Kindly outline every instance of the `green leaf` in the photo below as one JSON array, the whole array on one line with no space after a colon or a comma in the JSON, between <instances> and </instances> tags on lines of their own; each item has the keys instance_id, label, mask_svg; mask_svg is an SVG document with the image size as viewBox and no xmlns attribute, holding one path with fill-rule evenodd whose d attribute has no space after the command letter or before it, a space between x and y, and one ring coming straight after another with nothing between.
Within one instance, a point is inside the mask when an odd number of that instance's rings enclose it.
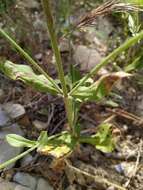
<instances>
[{"instance_id":1,"label":"green leaf","mask_svg":"<svg viewBox=\"0 0 143 190\"><path fill-rule=\"evenodd\" d=\"M124 2L129 3L133 3L137 5L143 5L143 0L123 0L125 1L121 0Z\"/></svg>"},{"instance_id":2,"label":"green leaf","mask_svg":"<svg viewBox=\"0 0 143 190\"><path fill-rule=\"evenodd\" d=\"M103 105L115 108L119 107L119 104L114 101L111 99L107 100L106 100L102 103Z\"/></svg>"},{"instance_id":3,"label":"green leaf","mask_svg":"<svg viewBox=\"0 0 143 190\"><path fill-rule=\"evenodd\" d=\"M115 149L115 145L113 139L110 137L106 139L107 140L102 143L100 143L96 145L96 149L97 149L105 153L109 153L113 151Z\"/></svg>"},{"instance_id":4,"label":"green leaf","mask_svg":"<svg viewBox=\"0 0 143 190\"><path fill-rule=\"evenodd\" d=\"M81 76L80 72L75 66L71 65L69 77L73 85L78 82L81 78Z\"/></svg>"},{"instance_id":5,"label":"green leaf","mask_svg":"<svg viewBox=\"0 0 143 190\"><path fill-rule=\"evenodd\" d=\"M128 25L129 29L133 36L136 36L139 32L141 28L141 25L139 21L140 19L139 18L139 14L137 13L126 13L126 14L128 18Z\"/></svg>"},{"instance_id":6,"label":"green leaf","mask_svg":"<svg viewBox=\"0 0 143 190\"><path fill-rule=\"evenodd\" d=\"M57 158L63 157L64 156L68 154L73 151L74 148L76 144L76 142L75 138L70 135L72 134L66 133L62 133L58 136L55 136L55 138L53 138L47 142L47 146L46 144L42 146L38 147L37 151L42 154L47 155L51 155ZM49 138L51 138L50 136Z\"/></svg>"},{"instance_id":7,"label":"green leaf","mask_svg":"<svg viewBox=\"0 0 143 190\"><path fill-rule=\"evenodd\" d=\"M49 92L53 94L57 94L58 93L57 91L53 86L49 80L43 75L39 75L35 74L30 66L26 65L21 65L15 64L9 61L7 61L3 63L0 63L0 70L7 76L14 80L20 80L24 82L26 84L33 87L37 90L43 92Z\"/></svg>"},{"instance_id":8,"label":"green leaf","mask_svg":"<svg viewBox=\"0 0 143 190\"><path fill-rule=\"evenodd\" d=\"M98 139L98 142L96 144L96 148L102 151L103 152L111 152L113 151L115 146L114 141L112 137L112 125L108 123L104 123L99 126L99 130L98 131L94 137Z\"/></svg>"},{"instance_id":9,"label":"green leaf","mask_svg":"<svg viewBox=\"0 0 143 190\"><path fill-rule=\"evenodd\" d=\"M76 123L75 128L75 132L78 138L80 135L80 134L82 127L81 129L81 124L80 123Z\"/></svg>"},{"instance_id":10,"label":"green leaf","mask_svg":"<svg viewBox=\"0 0 143 190\"><path fill-rule=\"evenodd\" d=\"M108 123L104 123L102 124L98 127L99 129L95 136L98 137L100 143L104 143L102 142L106 141L107 138L110 133L112 125Z\"/></svg>"},{"instance_id":11,"label":"green leaf","mask_svg":"<svg viewBox=\"0 0 143 190\"><path fill-rule=\"evenodd\" d=\"M112 136L112 125L108 123L104 123L100 125L99 128L98 132L96 134L89 137L82 137L81 135L80 140L80 142L84 143L88 143L93 145L99 150L106 153L111 152L114 150L115 146L114 140Z\"/></svg>"},{"instance_id":12,"label":"green leaf","mask_svg":"<svg viewBox=\"0 0 143 190\"><path fill-rule=\"evenodd\" d=\"M107 74L103 76L97 81L91 85L87 87L88 86L81 86L74 92L72 96L82 101L99 101L108 95L111 91L114 84L120 79L130 76L130 74L120 71L122 72Z\"/></svg>"},{"instance_id":13,"label":"green leaf","mask_svg":"<svg viewBox=\"0 0 143 190\"><path fill-rule=\"evenodd\" d=\"M38 139L38 141L40 145L41 146L45 145L48 141L48 136L47 131L42 131Z\"/></svg>"},{"instance_id":14,"label":"green leaf","mask_svg":"<svg viewBox=\"0 0 143 190\"><path fill-rule=\"evenodd\" d=\"M131 64L127 65L124 69L126 72L130 72L138 69L142 69L143 67L143 61L142 56L140 56L136 58L135 59Z\"/></svg>"},{"instance_id":15,"label":"green leaf","mask_svg":"<svg viewBox=\"0 0 143 190\"><path fill-rule=\"evenodd\" d=\"M71 90L75 85L81 78L81 76L80 72L75 66L71 65L70 68L68 75L66 75L66 78L65 76L67 87L68 85Z\"/></svg>"},{"instance_id":16,"label":"green leaf","mask_svg":"<svg viewBox=\"0 0 143 190\"><path fill-rule=\"evenodd\" d=\"M8 143L12 146L17 147L32 147L36 145L36 141L32 141L25 138L21 136L14 134L10 134L6 136L6 139Z\"/></svg>"},{"instance_id":17,"label":"green leaf","mask_svg":"<svg viewBox=\"0 0 143 190\"><path fill-rule=\"evenodd\" d=\"M15 0L3 0L5 1L1 0L0 3L0 14L4 13L5 14L11 6L12 5L15 3Z\"/></svg>"}]
</instances>

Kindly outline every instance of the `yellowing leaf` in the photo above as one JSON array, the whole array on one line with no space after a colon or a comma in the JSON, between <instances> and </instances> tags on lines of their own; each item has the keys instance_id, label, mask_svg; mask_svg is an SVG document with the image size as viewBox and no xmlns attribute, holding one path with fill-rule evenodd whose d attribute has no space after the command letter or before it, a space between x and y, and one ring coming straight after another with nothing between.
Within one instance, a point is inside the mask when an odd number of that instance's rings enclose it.
<instances>
[{"instance_id":1,"label":"yellowing leaf","mask_svg":"<svg viewBox=\"0 0 143 190\"><path fill-rule=\"evenodd\" d=\"M70 153L74 148L76 144L76 141L74 137L73 137L68 133L64 133L62 134L58 137L56 137L48 141L47 144L41 146L36 150L40 153L44 155L51 155L57 158L63 157L64 156Z\"/></svg>"},{"instance_id":2,"label":"yellowing leaf","mask_svg":"<svg viewBox=\"0 0 143 190\"><path fill-rule=\"evenodd\" d=\"M64 157L62 156L66 155L71 152L71 149L66 145L57 146L55 147L51 145L47 145L43 147L39 150L37 151L44 155L51 155L57 158Z\"/></svg>"}]
</instances>

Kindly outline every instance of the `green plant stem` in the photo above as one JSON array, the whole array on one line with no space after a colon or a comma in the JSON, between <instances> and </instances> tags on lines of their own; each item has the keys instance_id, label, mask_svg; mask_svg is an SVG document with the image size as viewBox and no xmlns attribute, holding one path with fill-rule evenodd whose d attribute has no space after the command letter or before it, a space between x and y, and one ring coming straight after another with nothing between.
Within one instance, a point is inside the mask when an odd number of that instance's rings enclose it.
<instances>
[{"instance_id":1,"label":"green plant stem","mask_svg":"<svg viewBox=\"0 0 143 190\"><path fill-rule=\"evenodd\" d=\"M85 77L84 76L82 80L81 78L81 81L73 88L69 94L72 95L78 88L80 86L84 84L84 82L86 82L88 78L92 77L93 75L97 74L97 73L102 67L107 65L108 63L109 65L109 61L113 60L115 58L122 52L129 48L129 47L133 45L143 38L143 31L141 32L137 35L127 40L126 42L116 49L101 61L101 63L97 64Z\"/></svg>"},{"instance_id":2,"label":"green plant stem","mask_svg":"<svg viewBox=\"0 0 143 190\"><path fill-rule=\"evenodd\" d=\"M43 7L46 17L46 18L48 29L50 36L52 46L52 50L53 49L56 61L56 67L58 72L59 78L61 82L62 87L64 96L67 97L68 95L66 84L64 76L64 72L63 69L61 56L58 46L57 38L56 36L54 24L53 19L51 12L51 8L50 5L49 0L41 0L42 2Z\"/></svg>"},{"instance_id":3,"label":"green plant stem","mask_svg":"<svg viewBox=\"0 0 143 190\"><path fill-rule=\"evenodd\" d=\"M48 79L53 85L57 90L59 93L63 93L62 92L61 90L51 77L39 66L37 62L32 59L30 55L26 52L12 39L4 30L0 28L0 35L1 35L5 38L6 38L9 43L25 58L30 64Z\"/></svg>"},{"instance_id":4,"label":"green plant stem","mask_svg":"<svg viewBox=\"0 0 143 190\"><path fill-rule=\"evenodd\" d=\"M31 152L38 147L38 144L36 144L36 145L32 147L26 151L15 157L7 161L2 164L0 164L0 170L15 162L20 159L26 155Z\"/></svg>"},{"instance_id":5,"label":"green plant stem","mask_svg":"<svg viewBox=\"0 0 143 190\"><path fill-rule=\"evenodd\" d=\"M94 146L95 146L95 145L98 141L98 139L97 138L93 138L85 136L80 136L78 141L81 143L85 143L90 144Z\"/></svg>"},{"instance_id":6,"label":"green plant stem","mask_svg":"<svg viewBox=\"0 0 143 190\"><path fill-rule=\"evenodd\" d=\"M57 37L55 31L54 23L51 11L50 3L49 0L41 0L46 17L46 18L48 29L50 36L52 46L52 50L53 49L56 61L56 66L58 73L59 78L61 82L61 85L63 90L64 100L67 116L69 125L71 129L73 129L73 125L71 116L72 112L70 105L69 107L70 103L69 100L68 93L66 85L66 81L65 80L63 66L60 51L58 47Z\"/></svg>"}]
</instances>

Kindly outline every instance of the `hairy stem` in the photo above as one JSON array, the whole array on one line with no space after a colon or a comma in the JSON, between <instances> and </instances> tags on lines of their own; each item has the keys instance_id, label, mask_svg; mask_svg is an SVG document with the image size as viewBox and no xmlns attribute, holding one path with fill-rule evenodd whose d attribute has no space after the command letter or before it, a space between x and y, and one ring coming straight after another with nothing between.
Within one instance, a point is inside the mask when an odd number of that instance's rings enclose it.
<instances>
[{"instance_id":1,"label":"hairy stem","mask_svg":"<svg viewBox=\"0 0 143 190\"><path fill-rule=\"evenodd\" d=\"M97 73L102 67L107 65L108 63L109 65L109 61L113 60L115 58L121 53L127 49L131 46L133 45L143 38L143 31L141 32L137 35L127 40L126 42L116 49L101 61L101 63L100 63L93 68L86 76L82 78L80 82L71 90L70 95L72 95L78 88L80 86L86 82L88 78L92 77L93 75L97 74Z\"/></svg>"},{"instance_id":2,"label":"hairy stem","mask_svg":"<svg viewBox=\"0 0 143 190\"><path fill-rule=\"evenodd\" d=\"M67 116L69 125L71 129L73 128L73 124L72 122L71 115L72 111L70 106L67 88L66 86L66 82L65 80L63 66L60 51L58 47L57 37L55 31L54 23L51 11L50 3L49 0L41 0L46 17L46 18L48 29L50 36L52 46L52 50L53 49L56 61L56 66L58 73L59 78L61 82L61 85L63 90L64 100Z\"/></svg>"},{"instance_id":3,"label":"hairy stem","mask_svg":"<svg viewBox=\"0 0 143 190\"><path fill-rule=\"evenodd\" d=\"M29 63L30 64L42 74L52 83L55 88L59 93L63 93L62 92L61 90L51 77L42 69L34 59L32 59L32 57L19 46L6 32L0 28L0 35L7 39L8 42L22 55Z\"/></svg>"}]
</instances>

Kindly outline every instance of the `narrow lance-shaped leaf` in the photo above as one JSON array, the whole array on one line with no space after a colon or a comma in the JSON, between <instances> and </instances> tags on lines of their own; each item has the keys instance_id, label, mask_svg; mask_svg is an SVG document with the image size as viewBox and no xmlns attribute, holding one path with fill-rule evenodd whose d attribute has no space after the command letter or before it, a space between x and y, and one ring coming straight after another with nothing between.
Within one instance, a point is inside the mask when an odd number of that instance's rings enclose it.
<instances>
[{"instance_id":1,"label":"narrow lance-shaped leaf","mask_svg":"<svg viewBox=\"0 0 143 190\"><path fill-rule=\"evenodd\" d=\"M49 80L43 75L38 75L34 73L31 67L27 65L23 65L15 64L9 61L7 61L3 63L0 63L0 70L7 76L14 80L20 80L24 82L24 83L33 87L37 90L43 92L49 92L53 94L57 94L58 93L56 89L53 86Z\"/></svg>"},{"instance_id":2,"label":"narrow lance-shaped leaf","mask_svg":"<svg viewBox=\"0 0 143 190\"><path fill-rule=\"evenodd\" d=\"M143 56L138 56L140 57L135 58L132 63L127 65L127 66L124 67L124 70L127 72L129 72L141 69L143 68Z\"/></svg>"}]
</instances>

